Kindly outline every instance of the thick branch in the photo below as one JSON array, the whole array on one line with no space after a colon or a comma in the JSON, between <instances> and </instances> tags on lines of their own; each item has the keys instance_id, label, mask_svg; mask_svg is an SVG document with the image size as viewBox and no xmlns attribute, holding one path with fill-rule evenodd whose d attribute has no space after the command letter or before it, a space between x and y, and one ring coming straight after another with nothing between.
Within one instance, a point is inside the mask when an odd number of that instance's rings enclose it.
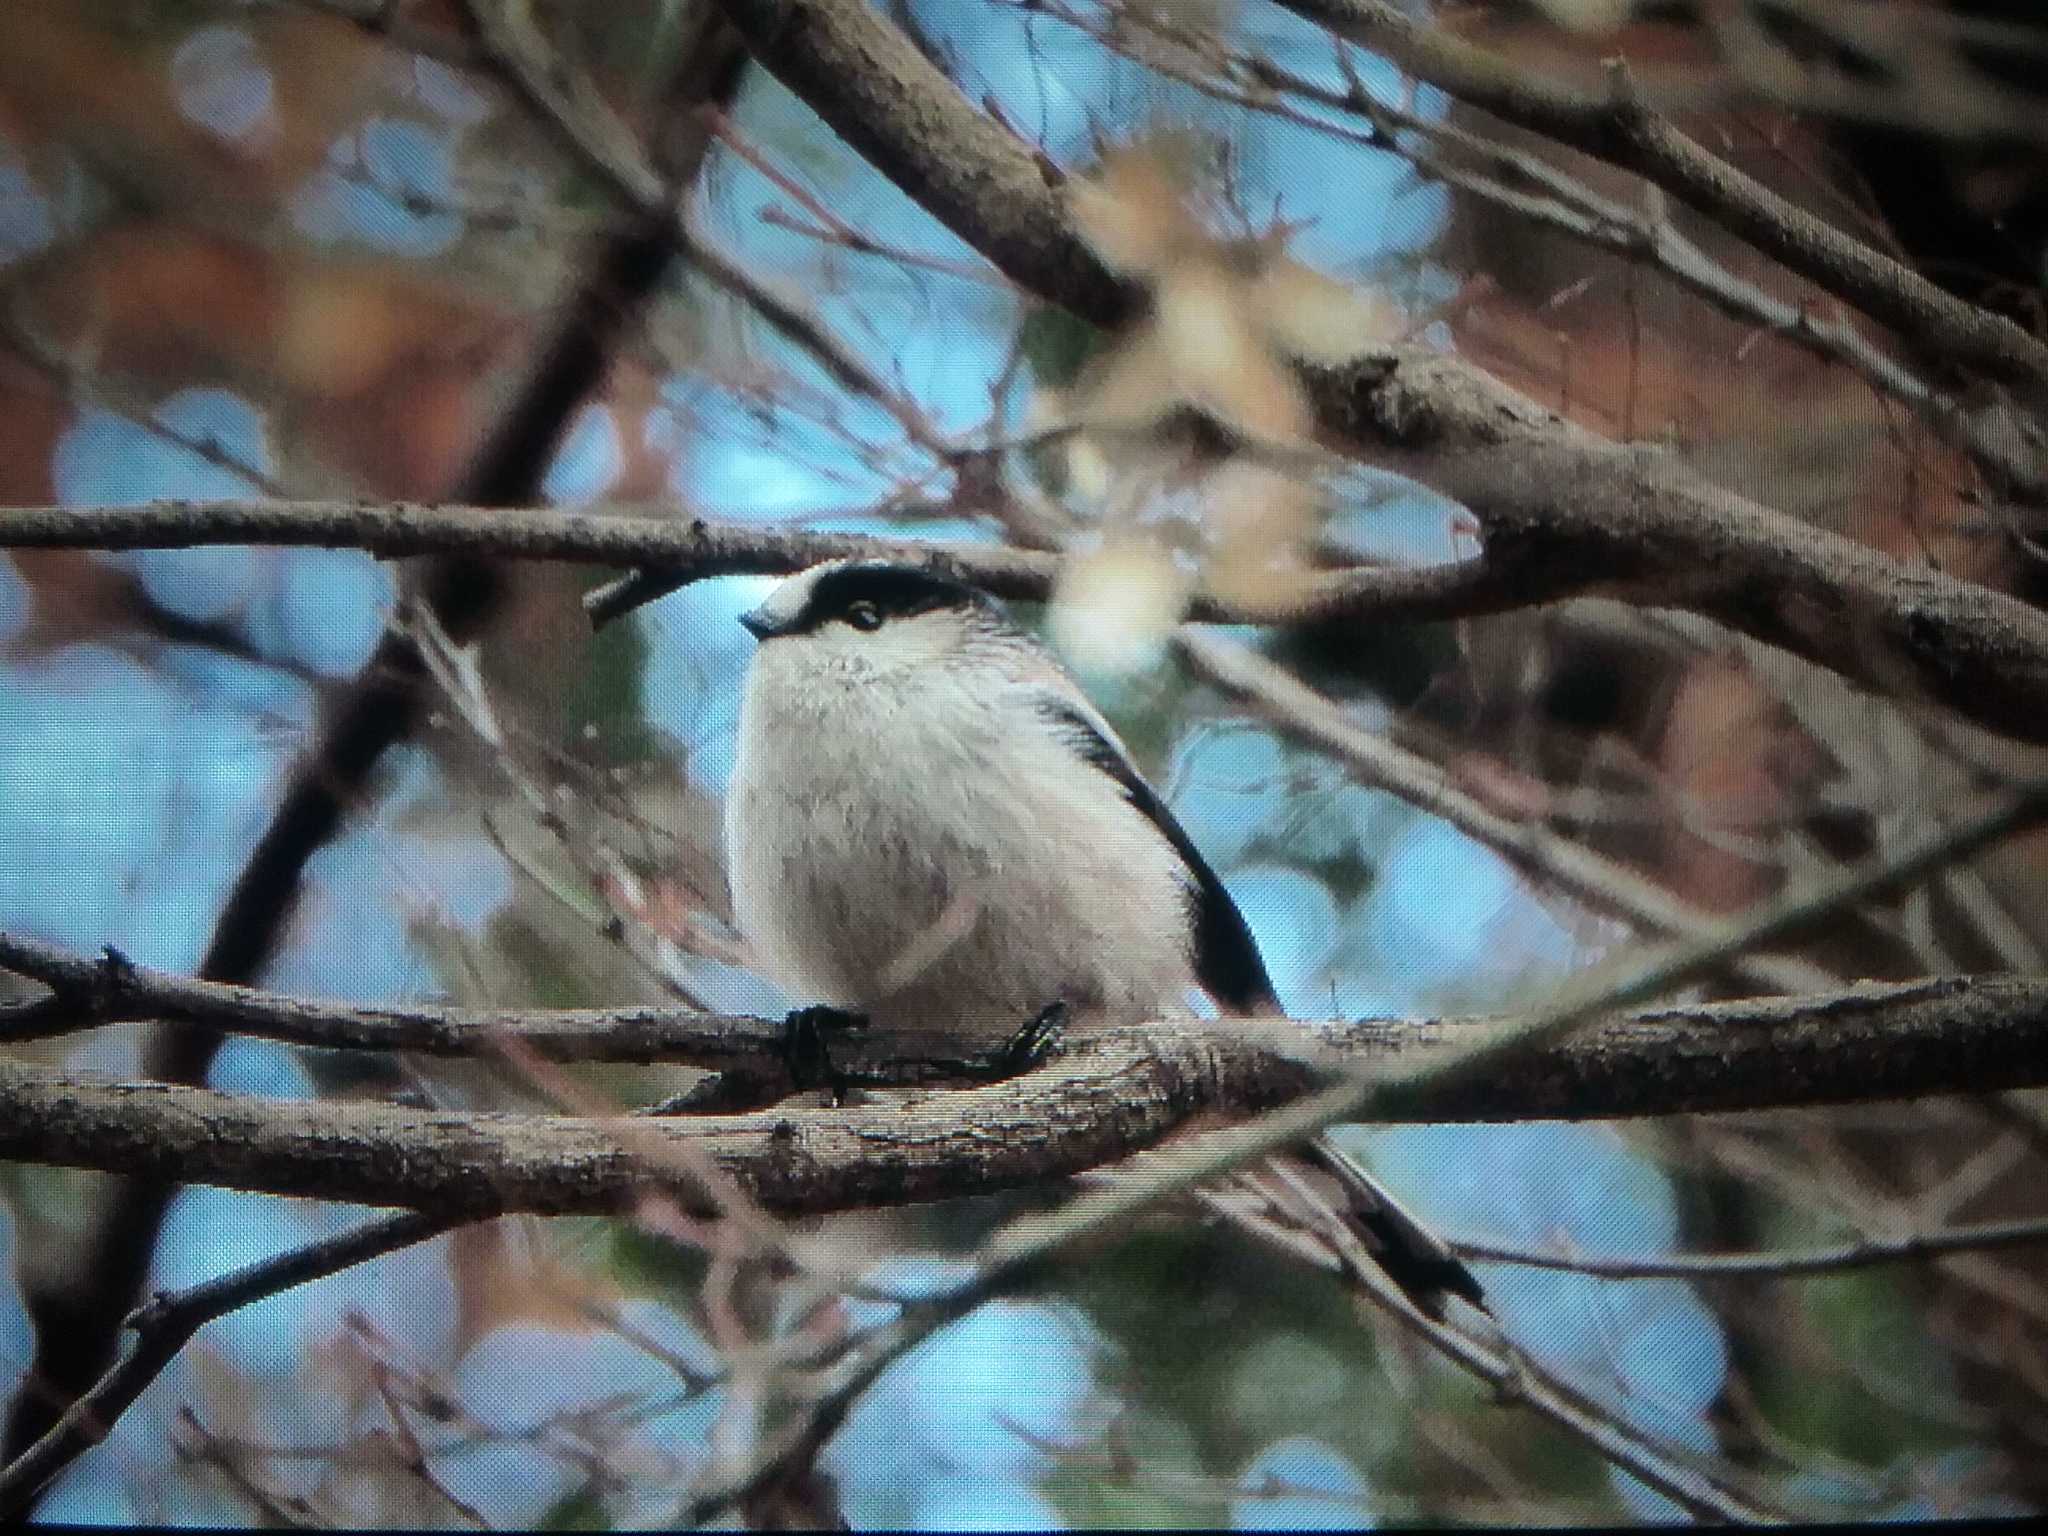
<instances>
[{"instance_id":1,"label":"thick branch","mask_svg":"<svg viewBox=\"0 0 2048 1536\"><path fill-rule=\"evenodd\" d=\"M1697 143L1634 97L1619 73L1611 93L1595 97L1543 79L1384 0L1278 0L1287 10L1377 52L1465 103L1636 173L1826 291L1846 299L1898 333L1920 353L2037 390L2048 384L2048 348L2007 319L1954 297L1910 269L1781 197Z\"/></svg>"},{"instance_id":2,"label":"thick branch","mask_svg":"<svg viewBox=\"0 0 2048 1536\"><path fill-rule=\"evenodd\" d=\"M1959 1049L1974 1040L1995 1043L2048 1013L2048 978L1943 978L1786 998L1657 1009L1613 1021L1466 1099L1431 1098L1413 1110L1417 1119L1612 1118L1706 1109L1744 1109L2000 1086L2010 1069L1998 1053L1918 1077L1926 1065L1830 1060L1859 1040L1892 1041L1910 1056L1922 1034L1953 1028ZM51 946L0 932L0 965L52 988L52 995L0 1010L0 1040L39 1038L111 1022L168 1019L316 1049L405 1051L441 1057L479 1057L509 1048L561 1062L664 1063L778 1076L785 1048L783 1027L776 1021L650 1005L605 1009L481 1009L426 1004L364 1005L309 999L186 978L110 959L90 960ZM1298 1090L1308 1076L1298 1057L1353 1071L1457 1037L1481 1020L1452 1018L1302 1024L1299 1034L1260 1037L1276 1054L1268 1061L1256 1041L1160 1024L1160 1060L1182 1077L1219 1073L1214 1108L1244 1110ZM834 1037L833 1060L861 1082L908 1084L962 1076L967 1054L945 1037L873 1026ZM1755 1048L1778 1052L1786 1075L1779 1090L1740 1077Z\"/></svg>"},{"instance_id":3,"label":"thick branch","mask_svg":"<svg viewBox=\"0 0 2048 1536\"><path fill-rule=\"evenodd\" d=\"M1563 567L1606 577L1612 594L1641 605L1683 608L1819 664L1884 696L1936 703L2018 739L2048 741L2048 615L2003 593L1949 576L1931 565L1894 560L1868 546L1766 509L1702 480L1662 452L1595 443L1524 420L1508 423L1504 399L1492 413L1465 417L1445 443L1434 482L1470 507L1487 527L1489 552L1511 550L1514 569ZM1442 396L1432 359L1403 381L1404 362L1365 389L1390 391L1392 399L1364 404L1369 417ZM1491 442L1482 434L1488 422L1500 429Z\"/></svg>"},{"instance_id":4,"label":"thick branch","mask_svg":"<svg viewBox=\"0 0 2048 1536\"><path fill-rule=\"evenodd\" d=\"M102 1083L12 1062L0 1063L0 1157L163 1176L265 1192L409 1207L457 1219L517 1210L550 1213L613 1211L658 1184L694 1201L687 1169L707 1156L770 1210L812 1213L981 1193L1078 1173L1150 1147L1198 1114L1251 1112L1301 1097L1319 1077L1311 1068L1202 1024L1158 1024L1111 1031L1080 1043L1048 1068L1011 1082L841 1110L786 1106L767 1113L679 1121L432 1112L361 1102L283 1104L175 1085ZM1804 998L1656 1008L1613 1018L1521 1056L1512 1074L1458 1074L1416 1086L1392 1112L1407 1120L1583 1119L1736 1110L2047 1085L2048 980L1947 978ZM1427 1060L1433 1049L1471 1039L1478 1019L1303 1026L1317 1058L1352 1073Z\"/></svg>"},{"instance_id":5,"label":"thick branch","mask_svg":"<svg viewBox=\"0 0 2048 1536\"><path fill-rule=\"evenodd\" d=\"M1668 453L1618 447L1588 434L1455 358L1391 346L1340 369L1303 369L1322 432L1331 443L1392 450L1405 469L1466 503L1481 522L1497 570L1512 569L1529 603L1611 582L1633 600L1689 608L1887 692L1919 685L1982 724L2036 741L2048 736L2048 619L2013 599L1903 563L1715 487ZM720 0L758 58L883 172L1014 279L1092 321L1111 325L1131 314L1134 297L1081 243L1043 163L979 111L880 14L858 0ZM1955 315L1923 295L1880 317L1942 339L1954 356L2034 380L2048 379L2048 353L2003 322L1963 305ZM1834 252L1813 276L1838 290L1843 252Z\"/></svg>"}]
</instances>

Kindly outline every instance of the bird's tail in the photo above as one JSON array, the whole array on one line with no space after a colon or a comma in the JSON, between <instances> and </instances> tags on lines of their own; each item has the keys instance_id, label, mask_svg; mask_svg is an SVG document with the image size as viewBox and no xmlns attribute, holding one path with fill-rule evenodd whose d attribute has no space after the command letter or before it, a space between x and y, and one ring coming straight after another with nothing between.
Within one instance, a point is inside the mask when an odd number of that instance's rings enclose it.
<instances>
[{"instance_id":1,"label":"bird's tail","mask_svg":"<svg viewBox=\"0 0 2048 1536\"><path fill-rule=\"evenodd\" d=\"M1392 1281L1427 1315L1442 1320L1447 1296L1458 1297L1485 1311L1484 1289L1453 1249L1409 1210L1373 1175L1325 1137L1319 1136L1272 1158L1251 1176L1255 1183L1263 1174L1287 1183L1304 1182L1314 1190L1316 1206L1334 1212ZM1301 1201L1281 1202L1299 1209Z\"/></svg>"}]
</instances>

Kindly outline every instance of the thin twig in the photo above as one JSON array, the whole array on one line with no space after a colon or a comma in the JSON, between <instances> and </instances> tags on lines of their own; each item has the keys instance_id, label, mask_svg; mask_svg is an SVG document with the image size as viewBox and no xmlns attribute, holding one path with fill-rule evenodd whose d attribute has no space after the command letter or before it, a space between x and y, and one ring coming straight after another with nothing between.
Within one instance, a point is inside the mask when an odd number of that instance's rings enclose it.
<instances>
[{"instance_id":1,"label":"thin twig","mask_svg":"<svg viewBox=\"0 0 2048 1536\"><path fill-rule=\"evenodd\" d=\"M2048 387L2048 347L2005 318L1956 298L1903 265L1782 198L1689 138L1623 87L1596 96L1548 81L1385 0L1279 0L1284 7L1342 37L1383 54L1449 94L1502 118L1636 173L1825 291L1843 298L1889 326L1926 355L1979 369L1997 379L2039 390Z\"/></svg>"},{"instance_id":2,"label":"thin twig","mask_svg":"<svg viewBox=\"0 0 2048 1536\"><path fill-rule=\"evenodd\" d=\"M1977 1223L1890 1236L1866 1236L1841 1244L1820 1248L1717 1254L1688 1254L1640 1258L1539 1250L1469 1238L1447 1238L1462 1257L1615 1279L1752 1277L1791 1278L1925 1259L1951 1253L2048 1243L2048 1217Z\"/></svg>"},{"instance_id":3,"label":"thin twig","mask_svg":"<svg viewBox=\"0 0 2048 1536\"><path fill-rule=\"evenodd\" d=\"M37 1441L0 1472L0 1516L18 1516L57 1473L105 1437L119 1417L155 1379L199 1329L215 1319L270 1296L434 1237L459 1223L448 1217L409 1211L245 1267L182 1291L159 1293L129 1317L124 1326L132 1338L113 1366Z\"/></svg>"},{"instance_id":4,"label":"thin twig","mask_svg":"<svg viewBox=\"0 0 2048 1536\"><path fill-rule=\"evenodd\" d=\"M1716 919L1645 876L1555 832L1539 821L1505 816L1454 785L1439 767L1396 743L1352 726L1329 701L1251 650L1189 627L1176 636L1178 648L1197 674L1257 710L1284 732L1335 756L1362 782L1385 790L1462 831L1540 879L1593 906L1665 935L1701 935L1715 927ZM1832 984L1834 978L1818 967L1787 957L1743 952L1730 960L1731 969L1776 991L1809 991Z\"/></svg>"}]
</instances>

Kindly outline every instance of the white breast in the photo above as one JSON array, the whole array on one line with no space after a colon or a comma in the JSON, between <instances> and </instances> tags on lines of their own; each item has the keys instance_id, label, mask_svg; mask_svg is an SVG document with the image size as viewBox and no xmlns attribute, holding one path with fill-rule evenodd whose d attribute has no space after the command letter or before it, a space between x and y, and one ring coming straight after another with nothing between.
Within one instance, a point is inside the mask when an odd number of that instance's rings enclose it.
<instances>
[{"instance_id":1,"label":"white breast","mask_svg":"<svg viewBox=\"0 0 2048 1536\"><path fill-rule=\"evenodd\" d=\"M979 690L946 668L927 669L912 690L842 678L840 687L777 675L774 669L802 658L770 643L750 671L726 826L735 915L768 975L800 1000L849 1007L906 1026L1007 1034L1053 1000L1133 1018L1182 1011L1192 979L1186 887L1179 859L1109 776L1078 762L1024 702L1022 686L972 673Z\"/></svg>"}]
</instances>

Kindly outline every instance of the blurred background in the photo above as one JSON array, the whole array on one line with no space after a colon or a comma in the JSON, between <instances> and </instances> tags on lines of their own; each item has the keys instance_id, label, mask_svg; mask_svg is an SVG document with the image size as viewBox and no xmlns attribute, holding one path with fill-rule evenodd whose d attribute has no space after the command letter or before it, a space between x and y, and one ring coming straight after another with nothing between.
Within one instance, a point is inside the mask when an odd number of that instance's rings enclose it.
<instances>
[{"instance_id":1,"label":"blurred background","mask_svg":"<svg viewBox=\"0 0 2048 1536\"><path fill-rule=\"evenodd\" d=\"M1069 548L1079 571L1042 622L1244 908L1291 1014L1334 1018L1514 1007L1637 936L1462 830L1276 731L1189 670L1166 644L1192 551L1239 511L1310 564L1444 562L1478 547L1463 512L1390 470L1322 467L1266 501L1231 501L1159 444L1047 429L1114 390L1161 392L1111 339L1025 296L836 138L695 0L490 5L515 45L449 3L13 0L0 17L0 503L88 505L170 498L350 497L648 507L683 517ZM0 930L187 973L217 957L223 910L309 746L357 701L411 595L432 592L454 642L425 707L397 721L247 981L325 997L568 1005L671 998L776 1013L729 936L716 832L759 578L702 580L593 634L578 599L607 573L560 565L401 569L349 551L237 548L0 556ZM1523 184L1453 132L1476 132L1628 210L1646 205L1628 177L1479 116L1264 0L884 0L879 9L1008 130L1109 198L1084 228L1162 290L1176 219L1227 249L1286 253L1273 333L1409 338L1454 351L1605 436L1669 445L1721 484L1899 555L2038 598L2035 549L1981 509L1969 460L1864 374L1516 203ZM1203 1223L1162 1220L938 1334L866 1394L822 1461L856 1525L1319 1524L1668 1518L1657 1495L1360 1314L1338 1286ZM215 1323L37 1507L49 1521L274 1523L287 1494L337 1523L659 1524L735 1418L730 1386L711 1387L703 1258L596 1219L495 1223L378 1260ZM1234 632L1495 814L1549 827L1711 917L1926 827L1972 788L2040 771L2031 751L1883 701L1695 619L1585 599L1473 622ZM1801 1513L1858 1519L2024 1512L2048 1498L2048 1285L2023 1248L1807 1278L1613 1280L1494 1264L1481 1275L1509 1333L1626 1421L1745 1469ZM1777 1247L2026 1211L2048 1144L2040 1096L1719 1117L1347 1131L1347 1143L1448 1233L1630 1256ZM1721 155L1968 299L2039 330L2048 198L2038 134L1928 132L1906 113L1804 111L1694 5L1502 4L1416 8L1549 78L1594 85L1609 53ZM1815 982L2042 965L2038 836L1812 935L1792 957ZM113 1184L102 1176L18 1165L0 1172L0 1353L14 1453L50 1408L50 1330L98 1286ZM212 1086L278 1097L358 1094L488 1109L560 1103L511 1067L347 1060L239 1040L195 1057ZM347 1227L364 1212L192 1187L127 1236L147 1286L179 1286ZM615 181L537 108L517 53L554 58L683 193L690 250L653 255ZM1000 1201L876 1222L876 1258L901 1284L939 1277ZM1845 314L1703 219L1680 225L1718 272L1766 301ZM123 1076L152 1070L146 1033L125 1025L35 1047L38 1059ZM2030 7L1894 5L1998 27L1970 63L2048 50ZM642 1103L686 1073L581 1072L585 1103ZM1810 19L1760 43L1805 66L1861 40ZM1255 397L1260 354L1221 365ZM390 1451L412 1435L432 1477Z\"/></svg>"}]
</instances>

